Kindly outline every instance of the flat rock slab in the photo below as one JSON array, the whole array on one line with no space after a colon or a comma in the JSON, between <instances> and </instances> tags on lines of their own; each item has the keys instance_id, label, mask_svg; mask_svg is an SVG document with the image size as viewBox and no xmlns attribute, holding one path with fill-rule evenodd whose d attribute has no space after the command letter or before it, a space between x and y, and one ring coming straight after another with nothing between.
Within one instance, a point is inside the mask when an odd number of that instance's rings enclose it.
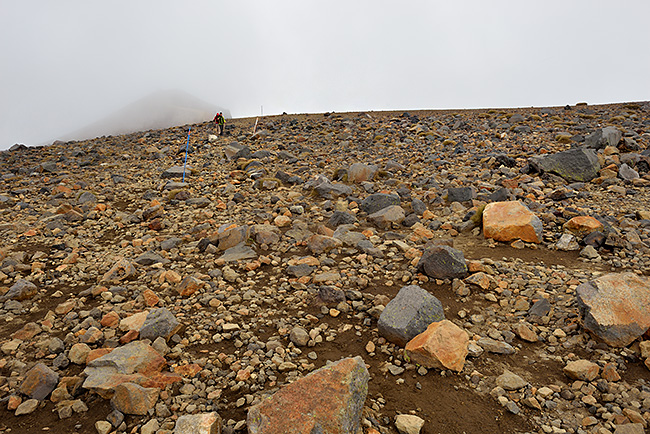
<instances>
[{"instance_id":1,"label":"flat rock slab","mask_svg":"<svg viewBox=\"0 0 650 434\"><path fill-rule=\"evenodd\" d=\"M87 389L93 389L99 392L106 392L111 393L115 387L123 382L139 380L141 382L146 377L161 371L166 364L165 359L149 345L143 341L134 341L116 349L88 363L84 373L87 377L82 386Z\"/></svg>"},{"instance_id":2,"label":"flat rock slab","mask_svg":"<svg viewBox=\"0 0 650 434\"><path fill-rule=\"evenodd\" d=\"M405 346L413 338L426 330L431 323L444 320L444 310L439 300L424 289L416 285L402 287L395 298L388 303L382 312L378 321L379 333L389 341L401 346Z\"/></svg>"},{"instance_id":3,"label":"flat rock slab","mask_svg":"<svg viewBox=\"0 0 650 434\"><path fill-rule=\"evenodd\" d=\"M185 167L181 166L172 166L163 172L161 176L163 179L178 178L183 178L183 174L185 173L185 177L188 177L191 173L193 169L190 165Z\"/></svg>"},{"instance_id":4,"label":"flat rock slab","mask_svg":"<svg viewBox=\"0 0 650 434\"><path fill-rule=\"evenodd\" d=\"M414 362L428 368L450 369L458 372L462 371L468 351L469 337L465 331L450 321L444 320L430 324L424 332L418 335L408 342L405 349L405 354Z\"/></svg>"},{"instance_id":5,"label":"flat rock slab","mask_svg":"<svg viewBox=\"0 0 650 434\"><path fill-rule=\"evenodd\" d=\"M650 327L650 278L628 273L612 273L582 284L576 288L576 296L578 307L583 318L583 324L585 328L611 346L620 347L626 346L645 333Z\"/></svg>"},{"instance_id":6,"label":"flat rock slab","mask_svg":"<svg viewBox=\"0 0 650 434\"><path fill-rule=\"evenodd\" d=\"M219 259L225 262L234 262L246 259L254 259L258 256L256 252L251 248L242 243L233 247L227 249L224 253Z\"/></svg>"},{"instance_id":7,"label":"flat rock slab","mask_svg":"<svg viewBox=\"0 0 650 434\"><path fill-rule=\"evenodd\" d=\"M347 358L325 366L282 388L277 392L249 409L247 417L247 426L249 434L307 434L320 433L343 434L357 434L362 412L368 391L369 374L362 358L358 357Z\"/></svg>"},{"instance_id":8,"label":"flat rock slab","mask_svg":"<svg viewBox=\"0 0 650 434\"><path fill-rule=\"evenodd\" d=\"M497 241L507 242L519 239L526 242L541 243L543 228L541 220L524 205L518 201L488 203L485 207L483 213L483 230L485 238L491 238Z\"/></svg>"},{"instance_id":9,"label":"flat rock slab","mask_svg":"<svg viewBox=\"0 0 650 434\"><path fill-rule=\"evenodd\" d=\"M596 154L592 149L576 148L554 154L541 157L533 157L529 160L531 165L539 171L557 174L569 182L587 182L597 177L600 169L600 164Z\"/></svg>"}]
</instances>

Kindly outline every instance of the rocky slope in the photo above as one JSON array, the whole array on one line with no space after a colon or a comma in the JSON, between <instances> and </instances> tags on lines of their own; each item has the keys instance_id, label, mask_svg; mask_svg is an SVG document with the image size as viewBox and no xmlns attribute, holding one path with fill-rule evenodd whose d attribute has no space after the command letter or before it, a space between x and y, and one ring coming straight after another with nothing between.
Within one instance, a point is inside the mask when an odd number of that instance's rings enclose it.
<instances>
[{"instance_id":1,"label":"rocky slope","mask_svg":"<svg viewBox=\"0 0 650 434\"><path fill-rule=\"evenodd\" d=\"M644 340L650 323L650 150L650 103L499 110L437 111L289 115L229 121L225 136L213 136L212 124L192 124L185 182L181 182L188 126L35 148L16 147L0 154L0 375L0 432L200 433L200 425L229 432L289 432L283 422L296 428L333 419L348 432L497 433L575 433L644 432L650 418L650 349ZM307 410L289 406L271 426L263 424L266 398L273 399L312 399L321 412L304 420Z\"/></svg>"}]
</instances>

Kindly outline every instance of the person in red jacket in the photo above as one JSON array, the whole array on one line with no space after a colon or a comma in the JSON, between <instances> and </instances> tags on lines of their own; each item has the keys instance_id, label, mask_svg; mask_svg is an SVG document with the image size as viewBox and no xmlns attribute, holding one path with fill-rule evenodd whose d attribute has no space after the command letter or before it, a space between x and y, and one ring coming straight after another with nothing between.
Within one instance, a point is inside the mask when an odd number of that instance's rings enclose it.
<instances>
[{"instance_id":1,"label":"person in red jacket","mask_svg":"<svg viewBox=\"0 0 650 434\"><path fill-rule=\"evenodd\" d=\"M220 112L216 114L214 119L213 120L217 126L217 130L219 135L223 135L225 124L225 119L222 114L221 112Z\"/></svg>"}]
</instances>

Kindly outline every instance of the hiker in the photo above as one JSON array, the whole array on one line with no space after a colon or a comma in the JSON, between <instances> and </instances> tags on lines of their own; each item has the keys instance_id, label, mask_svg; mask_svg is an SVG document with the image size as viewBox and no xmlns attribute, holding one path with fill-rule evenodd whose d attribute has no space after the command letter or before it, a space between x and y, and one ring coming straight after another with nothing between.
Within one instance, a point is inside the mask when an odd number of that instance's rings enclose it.
<instances>
[{"instance_id":1,"label":"hiker","mask_svg":"<svg viewBox=\"0 0 650 434\"><path fill-rule=\"evenodd\" d=\"M222 114L223 113L219 112L215 116L214 120L217 126L217 130L219 134L219 135L223 135L225 124L225 119Z\"/></svg>"}]
</instances>

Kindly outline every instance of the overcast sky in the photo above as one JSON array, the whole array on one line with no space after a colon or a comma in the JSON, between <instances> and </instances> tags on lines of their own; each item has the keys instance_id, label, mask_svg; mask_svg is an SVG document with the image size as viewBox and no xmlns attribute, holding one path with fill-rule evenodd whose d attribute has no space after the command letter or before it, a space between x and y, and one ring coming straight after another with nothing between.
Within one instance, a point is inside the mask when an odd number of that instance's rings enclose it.
<instances>
[{"instance_id":1,"label":"overcast sky","mask_svg":"<svg viewBox=\"0 0 650 434\"><path fill-rule=\"evenodd\" d=\"M6 149L15 143L40 144L80 128L150 93L168 89L181 89L212 104L229 109L234 118L266 114L338 111L553 106L582 102L597 103L650 100L650 0L469 1L297 0L224 1L126 0L0 0L0 149Z\"/></svg>"}]
</instances>

